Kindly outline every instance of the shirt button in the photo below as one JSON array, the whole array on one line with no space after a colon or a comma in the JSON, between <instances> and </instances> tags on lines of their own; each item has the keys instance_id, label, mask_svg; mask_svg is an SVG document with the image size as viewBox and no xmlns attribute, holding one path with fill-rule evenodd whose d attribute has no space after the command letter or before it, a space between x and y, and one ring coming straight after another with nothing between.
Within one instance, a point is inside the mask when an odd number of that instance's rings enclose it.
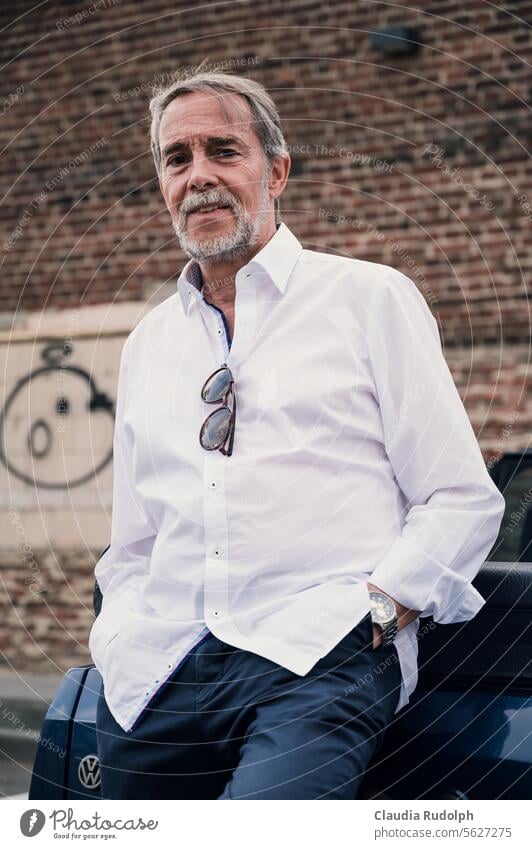
<instances>
[{"instance_id":1,"label":"shirt button","mask_svg":"<svg viewBox=\"0 0 532 849\"><path fill-rule=\"evenodd\" d=\"M221 557L223 553L221 549L222 548L215 548L214 551L214 555L217 557Z\"/></svg>"},{"instance_id":2,"label":"shirt button","mask_svg":"<svg viewBox=\"0 0 532 849\"><path fill-rule=\"evenodd\" d=\"M210 485L212 486L210 487L214 489L217 488L217 483L216 481L212 481Z\"/></svg>"},{"instance_id":3,"label":"shirt button","mask_svg":"<svg viewBox=\"0 0 532 849\"><path fill-rule=\"evenodd\" d=\"M221 611L217 610L216 610L212 612L214 617L217 617L221 615Z\"/></svg>"}]
</instances>

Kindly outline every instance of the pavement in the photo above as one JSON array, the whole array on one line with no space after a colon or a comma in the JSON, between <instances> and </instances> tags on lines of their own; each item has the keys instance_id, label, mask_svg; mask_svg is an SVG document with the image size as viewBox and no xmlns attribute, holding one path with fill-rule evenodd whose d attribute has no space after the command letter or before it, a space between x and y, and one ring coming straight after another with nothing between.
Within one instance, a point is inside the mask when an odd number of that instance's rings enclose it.
<instances>
[{"instance_id":1,"label":"pavement","mask_svg":"<svg viewBox=\"0 0 532 849\"><path fill-rule=\"evenodd\" d=\"M61 671L48 675L37 675L13 671L8 668L0 668L0 799L13 798L26 798L30 783L33 764L43 720L50 705L64 676Z\"/></svg>"}]
</instances>

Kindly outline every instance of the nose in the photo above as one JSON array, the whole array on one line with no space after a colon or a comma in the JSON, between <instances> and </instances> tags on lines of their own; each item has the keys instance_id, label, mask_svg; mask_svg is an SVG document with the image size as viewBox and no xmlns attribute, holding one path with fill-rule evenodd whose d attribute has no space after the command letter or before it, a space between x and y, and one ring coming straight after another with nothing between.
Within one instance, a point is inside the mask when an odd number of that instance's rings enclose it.
<instances>
[{"instance_id":1,"label":"nose","mask_svg":"<svg viewBox=\"0 0 532 849\"><path fill-rule=\"evenodd\" d=\"M219 181L216 175L213 163L204 151L199 150L194 152L190 167L188 178L188 188L192 190L204 190L218 185Z\"/></svg>"}]
</instances>

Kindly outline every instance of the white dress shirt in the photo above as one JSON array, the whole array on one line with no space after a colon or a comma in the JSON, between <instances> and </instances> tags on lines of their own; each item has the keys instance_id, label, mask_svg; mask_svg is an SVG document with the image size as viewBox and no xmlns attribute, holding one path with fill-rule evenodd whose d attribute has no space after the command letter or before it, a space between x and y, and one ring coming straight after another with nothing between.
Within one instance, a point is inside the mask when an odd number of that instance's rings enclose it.
<instances>
[{"instance_id":1,"label":"white dress shirt","mask_svg":"<svg viewBox=\"0 0 532 849\"><path fill-rule=\"evenodd\" d=\"M260 655L302 677L369 613L368 580L406 606L445 624L472 619L485 601L471 584L497 536L505 503L489 476L473 431L442 353L437 324L414 282L390 266L306 250L283 223L272 238L236 275L235 332L231 345L223 313L203 298L199 266L191 259L177 279L177 292L146 315L125 341L120 369L114 447L114 498L110 547L94 570L103 594L103 606L89 636L90 651L103 678L108 706L123 730L130 731L156 692L209 631L225 643ZM203 449L199 441L200 425L216 407L203 402L199 393L206 378L225 362L232 370L238 403L233 455ZM394 639L403 675L397 710L405 705L417 683L417 618Z\"/></svg>"}]
</instances>

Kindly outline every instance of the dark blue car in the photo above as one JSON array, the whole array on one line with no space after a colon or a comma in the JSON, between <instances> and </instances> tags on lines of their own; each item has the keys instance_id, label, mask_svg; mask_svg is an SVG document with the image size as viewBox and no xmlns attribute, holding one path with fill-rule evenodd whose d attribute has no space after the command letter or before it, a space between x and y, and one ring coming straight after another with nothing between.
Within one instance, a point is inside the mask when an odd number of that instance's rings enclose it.
<instances>
[{"instance_id":1,"label":"dark blue car","mask_svg":"<svg viewBox=\"0 0 532 849\"><path fill-rule=\"evenodd\" d=\"M376 799L462 798L477 799L532 799L532 562L532 452L506 454L492 470L492 476L506 499L506 509L498 540L473 583L487 602L473 620L455 625L437 625L430 619L422 619L419 631L419 684L409 703L395 716L376 759L370 764L360 790L360 797ZM102 680L95 666L69 669L46 716L35 761L29 799L83 799L100 797L100 776L95 727L96 705ZM101 596L95 587L95 614L99 611Z\"/></svg>"}]
</instances>

